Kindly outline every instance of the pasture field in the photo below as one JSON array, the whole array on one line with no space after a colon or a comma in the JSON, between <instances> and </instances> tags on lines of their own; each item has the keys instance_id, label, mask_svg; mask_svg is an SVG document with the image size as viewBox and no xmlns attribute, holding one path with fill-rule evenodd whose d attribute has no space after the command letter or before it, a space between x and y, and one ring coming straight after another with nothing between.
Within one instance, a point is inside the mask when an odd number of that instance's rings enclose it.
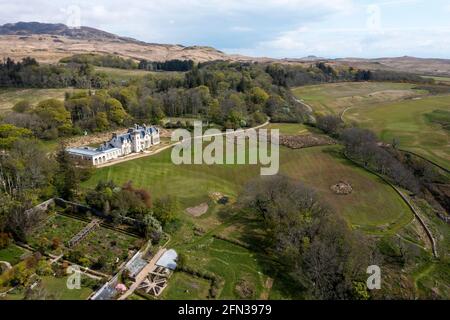
<instances>
[{"instance_id":1,"label":"pasture field","mask_svg":"<svg viewBox=\"0 0 450 320\"><path fill-rule=\"evenodd\" d=\"M341 114L346 108L356 106L367 106L392 101L396 101L425 95L428 92L426 90L414 90L415 84L380 82L345 82L341 83L332 83L299 87L292 90L295 95L311 106L316 113L323 114Z\"/></svg>"},{"instance_id":2,"label":"pasture field","mask_svg":"<svg viewBox=\"0 0 450 320\"><path fill-rule=\"evenodd\" d=\"M450 96L430 96L415 100L407 100L389 103L385 103L371 106L355 107L347 111L344 116L345 121L355 121L363 127L370 129L377 133L382 140L387 143L392 143L394 138L398 140L400 148L415 152L420 155L435 162L450 170L450 131L445 129L440 123L429 121L433 118L429 117L437 110L450 112Z\"/></svg>"},{"instance_id":3,"label":"pasture field","mask_svg":"<svg viewBox=\"0 0 450 320\"><path fill-rule=\"evenodd\" d=\"M124 81L131 80L140 79L152 73L153 72L142 70L129 70L116 68L102 67L95 67L95 70L100 73L104 73L108 75L112 80L117 81Z\"/></svg>"},{"instance_id":4,"label":"pasture field","mask_svg":"<svg viewBox=\"0 0 450 320\"><path fill-rule=\"evenodd\" d=\"M6 89L0 89L0 114L5 112L11 109L18 101L23 100L29 100L32 104L37 105L41 101L48 99L53 99L64 100L66 92L76 92L81 90L79 89L72 89L68 88L60 89L13 89L10 88Z\"/></svg>"},{"instance_id":5,"label":"pasture field","mask_svg":"<svg viewBox=\"0 0 450 320\"><path fill-rule=\"evenodd\" d=\"M158 154L114 165L96 170L93 177L82 185L85 189L93 187L101 180L113 179L118 185L132 180L136 186L150 190L153 199L168 195L176 196L179 200L181 207L177 215L181 222L178 227L169 232L172 237L168 246L187 256L187 265L192 268L213 273L223 279L217 299L239 299L243 297L241 292L250 292L249 299L274 299L301 298L301 291L292 288L282 275L277 272L279 265L255 248L264 247L264 232L259 218L244 212L236 212L227 205L214 204L208 195L213 192L219 192L235 199L247 182L253 179L260 179L259 165L174 165L171 161L171 149ZM413 215L409 209L392 189L377 177L354 165L343 157L339 146L325 146L293 150L284 147L280 147L280 173L299 180L316 189L319 195L339 214L343 215L352 226L374 235L394 235L413 220ZM177 272L169 282L169 286L163 294L162 299L203 299L208 295L210 286L208 281L186 274ZM354 190L352 194L345 196L335 194L330 190L330 186L342 180L349 182ZM208 212L198 217L187 214L184 209L207 202L209 206ZM293 133L303 126L288 125L279 127ZM219 239L213 236L225 237L231 241ZM248 290L241 290L243 282ZM250 248L240 244L248 244Z\"/></svg>"},{"instance_id":6,"label":"pasture field","mask_svg":"<svg viewBox=\"0 0 450 320\"><path fill-rule=\"evenodd\" d=\"M374 233L385 232L393 232L412 219L411 213L401 199L390 187L373 175L354 165L342 157L339 146L327 146L293 150L284 147L280 147L280 173L302 181L315 189L333 208L338 214L342 214L352 225ZM84 184L84 188L92 188L101 180L113 180L120 185L131 180L137 186L145 188L151 191L153 198L169 195L175 196L179 199L183 209L209 201L209 194L213 192L219 192L232 197L236 197L248 181L260 177L259 165L181 165L177 166L171 163L171 151L167 150L156 155L122 163L97 170L92 178ZM331 185L337 183L343 179L352 185L354 190L352 194L345 196L334 194L330 189Z\"/></svg>"},{"instance_id":7,"label":"pasture field","mask_svg":"<svg viewBox=\"0 0 450 320\"><path fill-rule=\"evenodd\" d=\"M208 294L210 286L210 281L201 278L195 277L186 273L182 272L175 272L170 279L168 286L162 294L161 298L165 300L205 300L208 298Z\"/></svg>"}]
</instances>

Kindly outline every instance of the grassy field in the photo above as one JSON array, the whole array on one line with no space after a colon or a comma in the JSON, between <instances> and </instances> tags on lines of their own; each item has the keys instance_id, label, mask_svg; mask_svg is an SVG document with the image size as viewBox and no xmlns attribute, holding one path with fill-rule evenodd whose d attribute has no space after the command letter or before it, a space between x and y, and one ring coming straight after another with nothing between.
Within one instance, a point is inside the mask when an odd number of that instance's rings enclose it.
<instances>
[{"instance_id":1,"label":"grassy field","mask_svg":"<svg viewBox=\"0 0 450 320\"><path fill-rule=\"evenodd\" d=\"M416 85L404 83L372 82L343 82L300 87L293 89L294 94L300 99L302 99L313 108L316 113L329 114L339 114L348 107L357 106L366 106L386 102L393 101L425 95L427 92L423 90L417 90L413 89Z\"/></svg>"},{"instance_id":2,"label":"grassy field","mask_svg":"<svg viewBox=\"0 0 450 320\"><path fill-rule=\"evenodd\" d=\"M436 81L438 83L450 84L450 77L434 76L422 76L423 78L432 79Z\"/></svg>"},{"instance_id":3,"label":"grassy field","mask_svg":"<svg viewBox=\"0 0 450 320\"><path fill-rule=\"evenodd\" d=\"M354 121L358 123L362 126L370 129L377 133L382 140L390 144L395 137L399 142L400 147L417 153L449 169L450 169L450 131L444 129L441 124L431 122L429 116L433 111L438 110L450 111L450 96L432 96L414 100L408 100L390 103L385 103L374 106L355 107L347 111L344 116L346 121Z\"/></svg>"},{"instance_id":4,"label":"grassy field","mask_svg":"<svg viewBox=\"0 0 450 320\"><path fill-rule=\"evenodd\" d=\"M64 100L65 92L72 92L80 90L76 89L64 88L66 89L0 89L0 113L10 110L14 105L16 103L21 100L29 100L34 106L38 103L43 100L49 99L53 99Z\"/></svg>"},{"instance_id":5,"label":"grassy field","mask_svg":"<svg viewBox=\"0 0 450 320\"><path fill-rule=\"evenodd\" d=\"M33 233L31 237L29 237L28 242L31 246L36 248L50 242L54 239L59 239L62 245L66 245L69 240L80 231L88 224L84 222L74 219L69 218L65 216L59 215L55 213L51 213L46 221L36 229ZM53 253L58 254L62 253L65 247L61 246L58 248L53 250Z\"/></svg>"},{"instance_id":6,"label":"grassy field","mask_svg":"<svg viewBox=\"0 0 450 320\"><path fill-rule=\"evenodd\" d=\"M75 289L71 290L67 288L67 281L68 277L59 278L51 276L43 276L41 279L41 284L45 291L47 295L47 299L52 300L85 300L91 295L93 291L91 288L81 285L81 289ZM25 297L25 288L17 288L10 292L6 297L7 300L23 300Z\"/></svg>"},{"instance_id":7,"label":"grassy field","mask_svg":"<svg viewBox=\"0 0 450 320\"><path fill-rule=\"evenodd\" d=\"M140 79L152 73L153 72L142 70L130 70L114 68L102 67L95 67L95 70L100 73L105 73L115 81L126 81L131 80Z\"/></svg>"},{"instance_id":8,"label":"grassy field","mask_svg":"<svg viewBox=\"0 0 450 320\"><path fill-rule=\"evenodd\" d=\"M393 191L390 187L374 176L363 169L352 165L348 160L342 158L338 147L322 147L291 151L290 159L284 162L281 168L281 172L315 188L318 192L336 212L343 214L353 226L374 233L395 232L412 219L412 214L408 208ZM330 190L331 185L342 180L348 182L353 187L353 191L349 196L337 195Z\"/></svg>"},{"instance_id":9,"label":"grassy field","mask_svg":"<svg viewBox=\"0 0 450 320\"><path fill-rule=\"evenodd\" d=\"M355 166L343 158L337 146L330 146L293 150L282 147L280 151L280 173L301 180L306 184L315 188L322 197L334 208L336 212L345 216L353 226L375 232L390 232L397 229L412 219L411 213L398 196L385 184L376 177ZM95 175L83 186L86 188L95 186L98 181L113 179L117 183L122 184L131 180L138 186L146 188L150 190L154 199L166 195L172 195L177 197L184 208L208 201L210 192L218 192L235 197L246 183L250 180L259 177L259 165L253 165L173 165L170 158L171 152L168 150L154 156L139 159L96 170ZM343 196L336 195L330 190L330 186L342 180L349 181L355 190L351 195Z\"/></svg>"},{"instance_id":10,"label":"grassy field","mask_svg":"<svg viewBox=\"0 0 450 320\"><path fill-rule=\"evenodd\" d=\"M94 291L91 289L83 286L79 289L75 289L71 290L67 288L67 277L58 278L50 276L42 277L42 284L45 289L58 300L86 300L90 295Z\"/></svg>"}]
</instances>

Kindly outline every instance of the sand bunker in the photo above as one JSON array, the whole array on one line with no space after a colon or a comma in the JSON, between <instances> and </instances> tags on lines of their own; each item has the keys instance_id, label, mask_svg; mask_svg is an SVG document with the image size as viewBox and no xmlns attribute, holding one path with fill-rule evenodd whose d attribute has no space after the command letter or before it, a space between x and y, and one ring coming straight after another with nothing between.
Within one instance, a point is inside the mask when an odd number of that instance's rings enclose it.
<instances>
[{"instance_id":1,"label":"sand bunker","mask_svg":"<svg viewBox=\"0 0 450 320\"><path fill-rule=\"evenodd\" d=\"M195 217L198 217L204 214L208 211L209 207L207 203L203 203L199 205L194 207L187 208L186 211L189 214Z\"/></svg>"}]
</instances>

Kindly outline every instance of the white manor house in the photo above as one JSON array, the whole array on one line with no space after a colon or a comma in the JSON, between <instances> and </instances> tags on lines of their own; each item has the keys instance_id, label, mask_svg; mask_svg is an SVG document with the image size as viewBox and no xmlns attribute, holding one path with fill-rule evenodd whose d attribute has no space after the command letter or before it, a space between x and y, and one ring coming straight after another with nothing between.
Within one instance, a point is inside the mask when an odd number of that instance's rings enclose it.
<instances>
[{"instance_id":1,"label":"white manor house","mask_svg":"<svg viewBox=\"0 0 450 320\"><path fill-rule=\"evenodd\" d=\"M155 145L160 144L160 132L158 128L152 126L148 127L145 124L141 126L136 125L132 128L130 128L126 134L119 135L113 134L112 139L97 148L86 147L72 148L68 148L67 151L73 158L90 163L94 165L99 165L133 153L139 153L144 151Z\"/></svg>"}]
</instances>

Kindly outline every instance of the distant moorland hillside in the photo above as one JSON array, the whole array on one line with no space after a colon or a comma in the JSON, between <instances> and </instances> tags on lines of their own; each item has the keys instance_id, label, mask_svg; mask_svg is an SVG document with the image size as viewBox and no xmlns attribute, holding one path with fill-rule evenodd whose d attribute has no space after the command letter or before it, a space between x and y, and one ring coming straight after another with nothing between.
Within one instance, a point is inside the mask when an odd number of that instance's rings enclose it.
<instances>
[{"instance_id":1,"label":"distant moorland hillside","mask_svg":"<svg viewBox=\"0 0 450 320\"><path fill-rule=\"evenodd\" d=\"M87 53L112 54L136 60L165 61L177 59L201 62L217 60L241 61L276 62L291 64L310 64L320 61L339 66L351 66L358 69L381 70L412 72L423 75L444 76L450 75L450 60L444 59L424 59L412 57L403 57L370 59L352 58L333 59L311 56L303 58L276 59L227 54L214 48L205 46L186 46L175 44L164 44L148 43L134 39L120 36L90 27L70 28L63 24L54 24L34 22L20 22L16 23L10 23L0 26L0 58L10 57L17 60L30 56L43 63L54 63L63 58L78 54Z\"/></svg>"}]
</instances>

